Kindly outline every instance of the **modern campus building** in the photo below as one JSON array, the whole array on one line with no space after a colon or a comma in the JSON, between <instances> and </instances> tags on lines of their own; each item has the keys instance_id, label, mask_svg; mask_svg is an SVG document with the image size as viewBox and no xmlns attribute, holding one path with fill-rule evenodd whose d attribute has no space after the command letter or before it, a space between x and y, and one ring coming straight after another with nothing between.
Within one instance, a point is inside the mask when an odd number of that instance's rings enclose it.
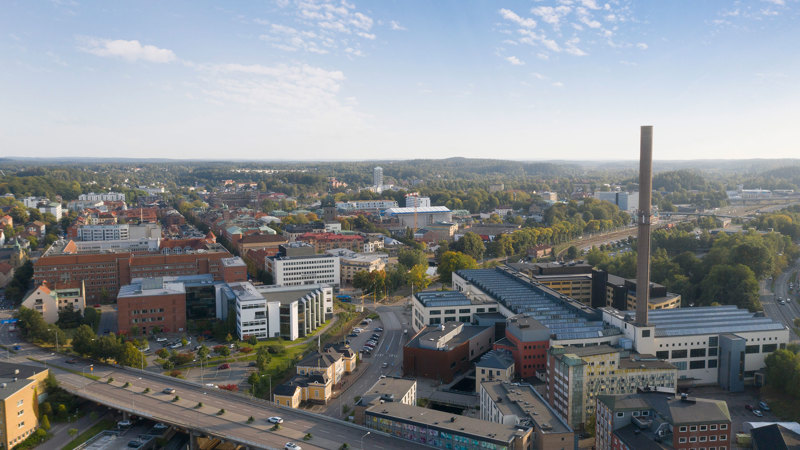
<instances>
[{"instance_id":1,"label":"modern campus building","mask_svg":"<svg viewBox=\"0 0 800 450\"><path fill-rule=\"evenodd\" d=\"M403 372L405 376L430 378L447 383L451 382L459 374L468 372L472 367L472 361L491 349L494 341L494 326L474 326L459 322L448 322L441 325L430 326L425 328L410 339L403 349Z\"/></svg>"},{"instance_id":2,"label":"modern campus building","mask_svg":"<svg viewBox=\"0 0 800 450\"><path fill-rule=\"evenodd\" d=\"M613 203L618 206L620 210L625 211L630 213L635 211L637 209L639 201L639 192L607 191L605 192L595 192L595 198Z\"/></svg>"},{"instance_id":3,"label":"modern campus building","mask_svg":"<svg viewBox=\"0 0 800 450\"><path fill-rule=\"evenodd\" d=\"M69 310L83 313L85 306L85 300L83 282L58 283L54 286L47 283L43 283L30 292L21 305L27 308L37 311L42 315L45 322L53 324L57 322L59 317L59 312Z\"/></svg>"},{"instance_id":4,"label":"modern campus building","mask_svg":"<svg viewBox=\"0 0 800 450\"><path fill-rule=\"evenodd\" d=\"M647 326L634 324L634 312L606 308L602 309L604 322L621 330L639 353L651 354L676 366L679 379L686 383L699 385L718 384L728 391L742 391L745 384L752 384L757 371L765 366L764 358L778 348L784 348L789 341L789 331L786 326L760 314L747 311L732 305L684 308L649 311Z\"/></svg>"},{"instance_id":5,"label":"modern campus building","mask_svg":"<svg viewBox=\"0 0 800 450\"><path fill-rule=\"evenodd\" d=\"M416 225L417 228L441 222L452 222L452 212L446 206L432 206L430 207L421 207L417 208L411 207L402 207L390 208L385 211L386 216L392 218L396 218L399 222L401 226L412 228Z\"/></svg>"},{"instance_id":6,"label":"modern campus building","mask_svg":"<svg viewBox=\"0 0 800 450\"><path fill-rule=\"evenodd\" d=\"M412 299L412 328L416 333L428 325L437 325L449 322L475 323L475 313L498 312L498 306L496 301L484 295L471 295L456 291L436 291L424 291L415 293Z\"/></svg>"},{"instance_id":7,"label":"modern campus building","mask_svg":"<svg viewBox=\"0 0 800 450\"><path fill-rule=\"evenodd\" d=\"M550 343L550 330L540 322L532 317L523 314L519 314L505 319L505 336L494 344L494 348L509 352L514 362L514 371L516 376L522 378L532 377L545 370L547 363L547 353Z\"/></svg>"},{"instance_id":8,"label":"modern campus building","mask_svg":"<svg viewBox=\"0 0 800 450\"><path fill-rule=\"evenodd\" d=\"M623 395L601 395L597 397L595 447L599 449L627 450L650 449L673 449L687 450L691 449L724 450L735 448L732 439L731 418L726 401L695 398L690 398L685 395L679 397L661 392L652 391Z\"/></svg>"},{"instance_id":9,"label":"modern campus building","mask_svg":"<svg viewBox=\"0 0 800 450\"><path fill-rule=\"evenodd\" d=\"M78 200L80 201L103 202L107 201L116 202L124 202L126 198L125 194L116 192L98 193L91 192L87 194L83 194L79 195Z\"/></svg>"},{"instance_id":10,"label":"modern campus building","mask_svg":"<svg viewBox=\"0 0 800 450\"><path fill-rule=\"evenodd\" d=\"M341 285L352 284L356 273L363 271L370 272L382 270L386 267L386 263L389 257L388 254L372 253L360 253L349 249L339 248L326 251L327 254L337 256L340 262L340 267Z\"/></svg>"},{"instance_id":11,"label":"modern campus building","mask_svg":"<svg viewBox=\"0 0 800 450\"><path fill-rule=\"evenodd\" d=\"M515 365L514 360L510 352L500 349L495 349L484 354L475 364L475 378L476 392L480 394L481 388L481 383L490 381L509 382L514 379Z\"/></svg>"},{"instance_id":12,"label":"modern campus building","mask_svg":"<svg viewBox=\"0 0 800 450\"><path fill-rule=\"evenodd\" d=\"M5 449L12 449L33 434L39 426L38 409L39 402L46 398L46 390L45 381L48 376L48 369L24 364L0 362L0 445Z\"/></svg>"},{"instance_id":13,"label":"modern campus building","mask_svg":"<svg viewBox=\"0 0 800 450\"><path fill-rule=\"evenodd\" d=\"M634 393L640 388L662 389L667 392L675 393L677 389L677 369L671 364L659 360L652 355L631 354L605 345L584 347L572 347L554 346L549 349L547 373L547 398L559 416L576 429L581 428L588 418L593 416L597 395L615 395Z\"/></svg>"},{"instance_id":14,"label":"modern campus building","mask_svg":"<svg viewBox=\"0 0 800 450\"><path fill-rule=\"evenodd\" d=\"M279 254L272 256L267 256L265 260L266 271L272 275L274 285L289 286L296 286L310 284L327 284L338 287L341 278L339 257L327 254L316 254L313 246L298 242L280 246Z\"/></svg>"},{"instance_id":15,"label":"modern campus building","mask_svg":"<svg viewBox=\"0 0 800 450\"><path fill-rule=\"evenodd\" d=\"M157 224L143 224L139 225L121 224L100 224L96 225L82 225L77 227L77 239L80 241L101 241L124 240L159 239L162 237L161 227Z\"/></svg>"},{"instance_id":16,"label":"modern campus building","mask_svg":"<svg viewBox=\"0 0 800 450\"><path fill-rule=\"evenodd\" d=\"M123 334L128 334L136 327L142 335L157 330L164 332L182 332L186 330L186 290L183 282L160 278L135 279L132 283L121 288L117 296L117 311L118 333Z\"/></svg>"},{"instance_id":17,"label":"modern campus building","mask_svg":"<svg viewBox=\"0 0 800 450\"><path fill-rule=\"evenodd\" d=\"M275 337L292 340L307 336L333 316L333 289L328 285L275 286L271 285L254 286L248 282L220 284L217 289L217 317L226 318L232 308L235 312L238 338L242 340L249 336L255 336L260 339Z\"/></svg>"},{"instance_id":18,"label":"modern campus building","mask_svg":"<svg viewBox=\"0 0 800 450\"><path fill-rule=\"evenodd\" d=\"M390 208L398 208L398 203L393 200L357 200L359 201L339 202L336 203L336 208L345 212L352 211L383 211Z\"/></svg>"},{"instance_id":19,"label":"modern campus building","mask_svg":"<svg viewBox=\"0 0 800 450\"><path fill-rule=\"evenodd\" d=\"M576 437L572 428L560 418L535 389L531 385L523 383L512 383L500 381L492 381L479 383L480 407L480 419L491 422L507 425L514 425L528 427L533 429L532 449L541 450L571 450L576 448Z\"/></svg>"}]
</instances>

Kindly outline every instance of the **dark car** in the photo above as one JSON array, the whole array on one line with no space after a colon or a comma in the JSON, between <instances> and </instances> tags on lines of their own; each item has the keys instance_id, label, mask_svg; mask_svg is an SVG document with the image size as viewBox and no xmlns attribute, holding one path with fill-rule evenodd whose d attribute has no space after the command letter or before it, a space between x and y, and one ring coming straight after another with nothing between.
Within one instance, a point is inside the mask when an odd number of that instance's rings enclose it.
<instances>
[{"instance_id":1,"label":"dark car","mask_svg":"<svg viewBox=\"0 0 800 450\"><path fill-rule=\"evenodd\" d=\"M753 410L753 406L749 404L745 404L744 407L746 410L751 411Z\"/></svg>"},{"instance_id":2,"label":"dark car","mask_svg":"<svg viewBox=\"0 0 800 450\"><path fill-rule=\"evenodd\" d=\"M67 359L69 360L64 361L68 364L77 364L77 359Z\"/></svg>"},{"instance_id":3,"label":"dark car","mask_svg":"<svg viewBox=\"0 0 800 450\"><path fill-rule=\"evenodd\" d=\"M17 351L21 350L21 346L19 345L14 345L13 348L13 350Z\"/></svg>"},{"instance_id":4,"label":"dark car","mask_svg":"<svg viewBox=\"0 0 800 450\"><path fill-rule=\"evenodd\" d=\"M132 448L138 448L142 446L143 445L141 442L134 440L132 440L127 443L127 447Z\"/></svg>"},{"instance_id":5,"label":"dark car","mask_svg":"<svg viewBox=\"0 0 800 450\"><path fill-rule=\"evenodd\" d=\"M248 365L248 367L256 367L257 365L256 361L251 361Z\"/></svg>"},{"instance_id":6,"label":"dark car","mask_svg":"<svg viewBox=\"0 0 800 450\"><path fill-rule=\"evenodd\" d=\"M227 363L224 363L218 366L218 370L230 369L230 365Z\"/></svg>"},{"instance_id":7,"label":"dark car","mask_svg":"<svg viewBox=\"0 0 800 450\"><path fill-rule=\"evenodd\" d=\"M358 337L358 334L356 333L351 333L347 336L350 337Z\"/></svg>"},{"instance_id":8,"label":"dark car","mask_svg":"<svg viewBox=\"0 0 800 450\"><path fill-rule=\"evenodd\" d=\"M382 332L385 330L381 327L378 327L374 329L376 330L374 331L378 332Z\"/></svg>"}]
</instances>

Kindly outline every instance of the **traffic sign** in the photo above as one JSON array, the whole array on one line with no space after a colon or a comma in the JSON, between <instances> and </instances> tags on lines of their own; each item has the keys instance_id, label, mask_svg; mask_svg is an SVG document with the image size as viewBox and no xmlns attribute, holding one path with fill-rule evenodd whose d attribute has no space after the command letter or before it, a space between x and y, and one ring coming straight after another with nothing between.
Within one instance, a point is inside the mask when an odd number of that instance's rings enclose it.
<instances>
[{"instance_id":1,"label":"traffic sign","mask_svg":"<svg viewBox=\"0 0 800 450\"><path fill-rule=\"evenodd\" d=\"M4 319L0 320L0 324L8 324L17 323L18 321L18 319L14 318L10 318L8 319Z\"/></svg>"}]
</instances>

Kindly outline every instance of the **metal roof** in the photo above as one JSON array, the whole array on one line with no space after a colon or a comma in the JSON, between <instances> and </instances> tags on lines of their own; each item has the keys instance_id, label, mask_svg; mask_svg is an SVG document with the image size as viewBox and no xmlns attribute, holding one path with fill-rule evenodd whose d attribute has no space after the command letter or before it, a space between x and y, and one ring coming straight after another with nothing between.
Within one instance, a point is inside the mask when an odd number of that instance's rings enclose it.
<instances>
[{"instance_id":1,"label":"metal roof","mask_svg":"<svg viewBox=\"0 0 800 450\"><path fill-rule=\"evenodd\" d=\"M778 330L784 329L784 325L773 320L739 308L734 305L726 305L722 306L715 306L652 310L648 312L648 322L655 326L655 336L660 337L692 335L748 332Z\"/></svg>"},{"instance_id":2,"label":"metal roof","mask_svg":"<svg viewBox=\"0 0 800 450\"><path fill-rule=\"evenodd\" d=\"M442 206L432 206L430 207L404 207L390 208L386 209L385 213L390 215L405 214L414 214L415 212L419 214L430 213L442 213L451 212L448 207Z\"/></svg>"},{"instance_id":3,"label":"metal roof","mask_svg":"<svg viewBox=\"0 0 800 450\"><path fill-rule=\"evenodd\" d=\"M596 314L592 314L573 308L557 296L506 272L499 269L473 269L457 271L457 274L477 287L512 311L517 314L523 313L539 321L555 335L557 340L590 338L622 334L617 328L604 324L601 318Z\"/></svg>"}]
</instances>

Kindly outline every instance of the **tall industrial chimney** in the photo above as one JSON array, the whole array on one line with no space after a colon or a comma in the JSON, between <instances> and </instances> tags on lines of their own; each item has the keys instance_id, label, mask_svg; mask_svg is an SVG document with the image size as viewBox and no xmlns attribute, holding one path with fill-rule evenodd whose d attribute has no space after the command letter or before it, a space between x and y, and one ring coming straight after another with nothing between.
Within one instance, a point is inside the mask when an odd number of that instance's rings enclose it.
<instances>
[{"instance_id":1,"label":"tall industrial chimney","mask_svg":"<svg viewBox=\"0 0 800 450\"><path fill-rule=\"evenodd\" d=\"M637 212L638 234L638 242L636 304L636 325L646 325L648 320L649 287L650 263L651 200L652 190L652 148L653 126L641 126L640 149L639 207Z\"/></svg>"}]
</instances>

